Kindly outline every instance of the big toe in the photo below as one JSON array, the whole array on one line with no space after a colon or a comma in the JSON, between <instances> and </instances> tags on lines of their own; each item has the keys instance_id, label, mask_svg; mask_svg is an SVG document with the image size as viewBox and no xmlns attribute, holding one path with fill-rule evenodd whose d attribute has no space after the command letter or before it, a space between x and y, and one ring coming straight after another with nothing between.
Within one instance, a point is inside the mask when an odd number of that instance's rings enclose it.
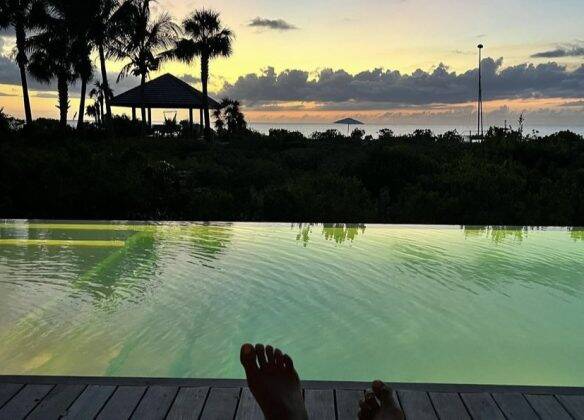
<instances>
[{"instance_id":1,"label":"big toe","mask_svg":"<svg viewBox=\"0 0 584 420\"><path fill-rule=\"evenodd\" d=\"M247 344L242 345L240 352L240 360L247 374L252 374L257 371L256 354L254 346L250 344L246 343Z\"/></svg>"}]
</instances>

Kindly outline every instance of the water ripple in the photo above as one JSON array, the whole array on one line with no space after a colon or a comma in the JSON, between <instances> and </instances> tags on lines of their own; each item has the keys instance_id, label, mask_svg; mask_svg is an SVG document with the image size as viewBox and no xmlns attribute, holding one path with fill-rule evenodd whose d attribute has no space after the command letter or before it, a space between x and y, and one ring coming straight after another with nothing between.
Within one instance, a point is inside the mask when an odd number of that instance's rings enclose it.
<instances>
[{"instance_id":1,"label":"water ripple","mask_svg":"<svg viewBox=\"0 0 584 420\"><path fill-rule=\"evenodd\" d=\"M245 341L272 341L294 354L304 378L366 380L379 376L398 381L537 384L545 374L546 385L584 385L583 337L578 332L584 320L581 303L584 296L584 243L573 230L470 228L404 226L294 226L274 224L94 224L6 223L0 227L0 238L16 239L125 241L125 247L116 250L86 247L0 246L0 373L95 375L242 377L236 356L239 344ZM546 374L539 367L551 365ZM477 369L478 362L489 369Z\"/></svg>"}]
</instances>

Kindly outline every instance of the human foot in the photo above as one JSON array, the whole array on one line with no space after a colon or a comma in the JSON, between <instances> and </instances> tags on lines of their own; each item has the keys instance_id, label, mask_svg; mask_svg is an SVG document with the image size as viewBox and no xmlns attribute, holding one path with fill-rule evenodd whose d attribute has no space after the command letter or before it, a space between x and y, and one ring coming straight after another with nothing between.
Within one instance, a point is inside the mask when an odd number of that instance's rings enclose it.
<instances>
[{"instance_id":1,"label":"human foot","mask_svg":"<svg viewBox=\"0 0 584 420\"><path fill-rule=\"evenodd\" d=\"M393 397L391 389L381 381L377 380L372 383L372 392L367 392L364 399L359 402L360 409L358 415L358 420L404 420L404 415L400 408L397 405Z\"/></svg>"},{"instance_id":2,"label":"human foot","mask_svg":"<svg viewBox=\"0 0 584 420\"><path fill-rule=\"evenodd\" d=\"M241 347L240 360L245 370L249 387L265 416L267 420L307 420L308 418L303 399L299 376L294 368L292 359L287 355L269 345L265 347L259 343L255 347L250 344L245 344Z\"/></svg>"}]
</instances>

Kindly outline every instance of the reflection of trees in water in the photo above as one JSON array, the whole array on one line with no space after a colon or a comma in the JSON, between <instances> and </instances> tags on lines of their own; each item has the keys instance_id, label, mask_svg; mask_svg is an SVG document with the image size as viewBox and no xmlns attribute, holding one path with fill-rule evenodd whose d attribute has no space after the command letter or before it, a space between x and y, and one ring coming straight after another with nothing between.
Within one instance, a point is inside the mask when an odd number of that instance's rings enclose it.
<instances>
[{"instance_id":1,"label":"reflection of trees in water","mask_svg":"<svg viewBox=\"0 0 584 420\"><path fill-rule=\"evenodd\" d=\"M463 226L465 237L485 237L489 238L494 242L498 244L503 242L507 239L511 239L520 242L527 238L529 232L536 230L544 230L544 228L526 226L522 227L492 226ZM571 238L575 241L584 241L584 228L568 228L568 232Z\"/></svg>"},{"instance_id":2,"label":"reflection of trees in water","mask_svg":"<svg viewBox=\"0 0 584 420\"><path fill-rule=\"evenodd\" d=\"M230 224L220 226L208 224L204 224L188 229L185 233L192 244L194 249L196 258L203 256L209 259L215 260L221 255L231 242L232 233Z\"/></svg>"},{"instance_id":3,"label":"reflection of trees in water","mask_svg":"<svg viewBox=\"0 0 584 420\"><path fill-rule=\"evenodd\" d=\"M124 247L114 250L106 257L101 260L94 266L76 279L72 284L76 294L80 292L91 296L94 303L105 304L114 304L120 301L139 300L146 289L145 281L152 278L156 270L157 258L154 235L150 232L138 232L127 239Z\"/></svg>"},{"instance_id":4,"label":"reflection of trees in water","mask_svg":"<svg viewBox=\"0 0 584 420\"><path fill-rule=\"evenodd\" d=\"M186 253L205 264L212 260L216 260L230 243L232 234L230 225L221 226L205 225L182 225L172 226L162 225L160 226L142 226L131 236L127 239L124 247L114 251L77 279L72 285L75 289L91 295L94 301L101 306L115 306L121 302L138 302L153 288L162 264L170 258L169 264L174 264L173 258L182 253Z\"/></svg>"},{"instance_id":5,"label":"reflection of trees in water","mask_svg":"<svg viewBox=\"0 0 584 420\"><path fill-rule=\"evenodd\" d=\"M463 226L465 237L485 237L489 238L494 242L498 244L508 239L511 239L515 241L522 242L528 236L529 227L518 227L496 226Z\"/></svg>"},{"instance_id":6,"label":"reflection of trees in water","mask_svg":"<svg viewBox=\"0 0 584 420\"><path fill-rule=\"evenodd\" d=\"M312 231L312 224L303 224L301 223L297 225L299 229L299 231L297 235L296 240L302 243L305 248L307 246L310 239L310 235ZM292 228L296 227L293 223Z\"/></svg>"},{"instance_id":7,"label":"reflection of trees in water","mask_svg":"<svg viewBox=\"0 0 584 420\"><path fill-rule=\"evenodd\" d=\"M567 296L574 297L584 293L584 283L580 281L581 260L573 257L572 253L568 254L560 247L558 248L542 250L541 252L533 251L519 259L513 257L513 253L500 254L495 250L484 249L477 257L478 267L488 267L489 273L484 275L478 275L470 270L466 275L464 283L460 283L461 288L467 285L467 281L475 283L486 289L505 293L503 286L522 282L546 287L563 293ZM507 240L521 243L531 231L546 230L539 227L486 227L464 226L465 237L480 237L491 239L497 246ZM575 240L584 240L584 231L580 229L569 229L565 231Z\"/></svg>"},{"instance_id":8,"label":"reflection of trees in water","mask_svg":"<svg viewBox=\"0 0 584 420\"><path fill-rule=\"evenodd\" d=\"M570 237L575 241L584 241L584 228L570 228Z\"/></svg>"},{"instance_id":9,"label":"reflection of trees in water","mask_svg":"<svg viewBox=\"0 0 584 420\"><path fill-rule=\"evenodd\" d=\"M359 234L363 235L365 231L365 224L357 224L353 225L345 224L333 224L329 225L325 224L323 227L323 234L326 240L334 240L338 244L342 244L348 240L352 242Z\"/></svg>"},{"instance_id":10,"label":"reflection of trees in water","mask_svg":"<svg viewBox=\"0 0 584 420\"><path fill-rule=\"evenodd\" d=\"M366 227L364 224L349 224L337 223L335 224L293 224L292 227L297 226L299 230L296 239L306 247L308 244L313 227L322 226L322 235L324 236L325 240L332 241L340 245L347 241L353 242L358 235L363 235L365 231Z\"/></svg>"}]
</instances>

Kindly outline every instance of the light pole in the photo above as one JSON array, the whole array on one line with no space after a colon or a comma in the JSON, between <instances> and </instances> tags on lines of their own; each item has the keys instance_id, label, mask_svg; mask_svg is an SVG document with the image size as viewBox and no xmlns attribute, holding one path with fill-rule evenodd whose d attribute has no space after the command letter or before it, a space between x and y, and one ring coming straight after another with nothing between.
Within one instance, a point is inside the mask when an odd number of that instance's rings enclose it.
<instances>
[{"instance_id":1,"label":"light pole","mask_svg":"<svg viewBox=\"0 0 584 420\"><path fill-rule=\"evenodd\" d=\"M479 65L478 69L479 74L478 81L479 86L478 91L478 109L477 135L482 138L484 134L483 127L483 110L482 87L482 49L484 48L483 44L478 44L479 54Z\"/></svg>"}]
</instances>

